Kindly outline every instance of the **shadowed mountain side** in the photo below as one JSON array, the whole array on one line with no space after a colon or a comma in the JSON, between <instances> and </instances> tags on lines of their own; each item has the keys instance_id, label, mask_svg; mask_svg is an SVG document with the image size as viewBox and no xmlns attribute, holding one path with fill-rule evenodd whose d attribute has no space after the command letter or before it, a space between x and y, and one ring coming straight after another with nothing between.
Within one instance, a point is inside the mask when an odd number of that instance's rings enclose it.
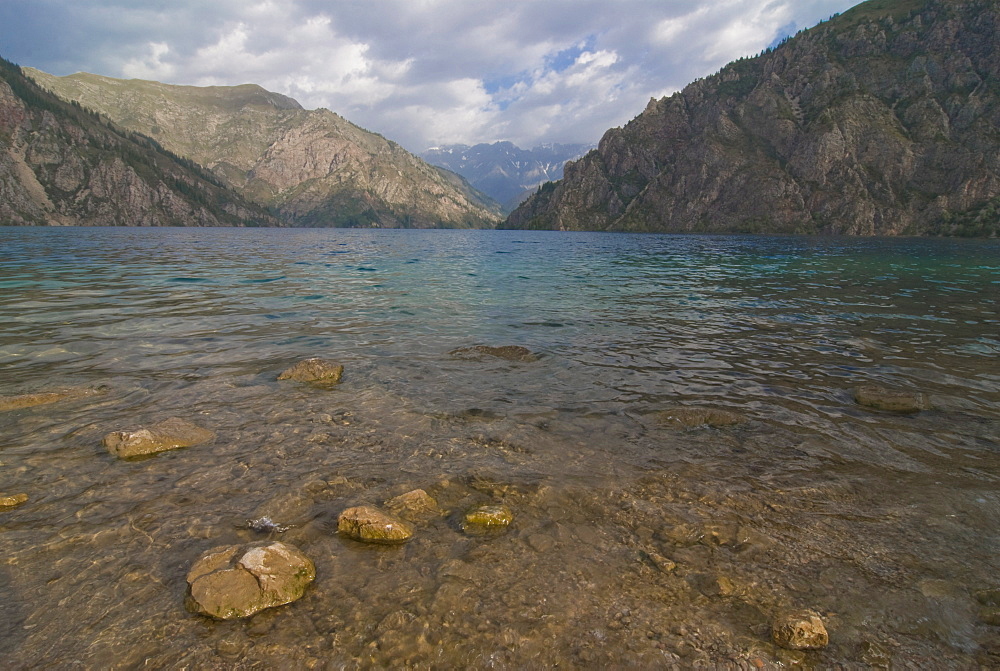
<instances>
[{"instance_id":1,"label":"shadowed mountain side","mask_svg":"<svg viewBox=\"0 0 1000 671\"><path fill-rule=\"evenodd\" d=\"M168 149L206 167L250 199L268 207L288 223L300 226L427 227L493 227L500 219L500 207L453 176L447 176L385 138L362 129L329 110L304 110L292 99L253 85L209 87L178 86L140 80L123 80L83 73L58 78L36 70L26 70L39 84L66 99L96 111L129 130L147 134Z\"/></svg>"},{"instance_id":2,"label":"shadowed mountain side","mask_svg":"<svg viewBox=\"0 0 1000 671\"><path fill-rule=\"evenodd\" d=\"M607 131L597 150L566 166L563 181L545 185L509 217L506 228L688 232L820 233L866 235L997 235L1000 204L1000 53L1000 1L872 0L802 33L758 57L741 60L665 99L651 100L645 111L624 127Z\"/></svg>"},{"instance_id":3,"label":"shadowed mountain side","mask_svg":"<svg viewBox=\"0 0 1000 671\"><path fill-rule=\"evenodd\" d=\"M220 226L225 225L281 225L260 207L248 202L198 166L169 153L148 138L114 129L106 121L39 88L34 82L23 76L19 67L0 58L0 225Z\"/></svg>"}]
</instances>

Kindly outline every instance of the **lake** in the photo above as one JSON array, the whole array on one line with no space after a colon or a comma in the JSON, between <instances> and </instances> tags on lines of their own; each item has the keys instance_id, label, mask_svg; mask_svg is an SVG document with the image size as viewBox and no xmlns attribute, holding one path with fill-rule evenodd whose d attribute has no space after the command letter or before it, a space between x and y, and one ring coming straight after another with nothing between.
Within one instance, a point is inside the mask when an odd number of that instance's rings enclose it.
<instances>
[{"instance_id":1,"label":"lake","mask_svg":"<svg viewBox=\"0 0 1000 671\"><path fill-rule=\"evenodd\" d=\"M27 494L27 502L0 512L0 654L8 668L694 668L974 668L1000 662L1000 513L1000 241L458 231L0 228L0 397L70 390L59 402L0 411L0 495ZM216 621L185 610L187 569L210 547L269 539L295 545L315 562L317 578L301 600L242 620ZM419 487L435 499L440 513L418 520L413 540L397 547L368 545L337 535L337 515L355 504L377 505ZM130 461L115 459L101 444L106 433L143 427L176 416L216 432L213 442ZM809 652L784 650L770 641L774 615L802 607L820 614L830 635L829 647ZM871 385L925 394L929 409L905 415L857 404L854 390ZM343 363L343 380L332 388L276 379L280 371L309 356ZM461 514L478 503L504 503L515 517L503 533L475 537L461 531ZM683 421L693 408L734 413L732 424ZM526 348L532 355L505 359L477 346ZM264 516L286 530L251 528Z\"/></svg>"}]
</instances>

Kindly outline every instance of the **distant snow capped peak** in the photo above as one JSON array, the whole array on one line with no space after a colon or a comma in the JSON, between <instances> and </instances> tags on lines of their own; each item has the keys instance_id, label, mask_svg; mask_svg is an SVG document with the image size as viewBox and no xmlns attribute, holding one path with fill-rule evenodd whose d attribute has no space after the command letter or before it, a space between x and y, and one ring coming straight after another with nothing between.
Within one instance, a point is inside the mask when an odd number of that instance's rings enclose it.
<instances>
[{"instance_id":1,"label":"distant snow capped peak","mask_svg":"<svg viewBox=\"0 0 1000 671\"><path fill-rule=\"evenodd\" d=\"M476 188L490 196L511 210L544 182L562 179L563 167L567 161L576 159L595 148L596 144L567 144L545 143L526 150L509 141L498 141L493 143L482 143L471 146L462 144L437 146L428 149L420 155L424 160L462 175Z\"/></svg>"}]
</instances>

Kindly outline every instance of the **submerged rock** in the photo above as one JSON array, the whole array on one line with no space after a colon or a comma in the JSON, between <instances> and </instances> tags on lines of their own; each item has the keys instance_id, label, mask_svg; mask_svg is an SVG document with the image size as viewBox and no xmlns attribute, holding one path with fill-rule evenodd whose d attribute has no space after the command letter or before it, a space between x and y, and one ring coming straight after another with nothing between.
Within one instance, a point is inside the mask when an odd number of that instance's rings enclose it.
<instances>
[{"instance_id":1,"label":"submerged rock","mask_svg":"<svg viewBox=\"0 0 1000 671\"><path fill-rule=\"evenodd\" d=\"M343 365L319 358L311 358L300 362L285 370L278 376L277 380L291 380L301 382L315 382L329 384L334 384L340 381L344 369Z\"/></svg>"},{"instance_id":2,"label":"submerged rock","mask_svg":"<svg viewBox=\"0 0 1000 671\"><path fill-rule=\"evenodd\" d=\"M430 517L440 514L440 510L435 499L430 496L422 489L416 489L385 501L385 507L393 513L414 518L423 518Z\"/></svg>"},{"instance_id":3,"label":"submerged rock","mask_svg":"<svg viewBox=\"0 0 1000 671\"><path fill-rule=\"evenodd\" d=\"M35 393L9 396L0 396L0 411L6 411L54 403L61 401L86 397L103 393L104 389L97 388L95 389L72 389L59 391Z\"/></svg>"},{"instance_id":4,"label":"submerged rock","mask_svg":"<svg viewBox=\"0 0 1000 671\"><path fill-rule=\"evenodd\" d=\"M0 511L16 507L26 502L29 498L27 494L21 493L11 495L4 495L0 494Z\"/></svg>"},{"instance_id":5,"label":"submerged rock","mask_svg":"<svg viewBox=\"0 0 1000 671\"><path fill-rule=\"evenodd\" d=\"M220 619L231 619L247 617L267 608L283 605L299 599L316 576L314 564L294 546L275 541L249 544L242 546L221 546L208 551L197 560L188 573L189 597L186 605L191 611Z\"/></svg>"},{"instance_id":6,"label":"submerged rock","mask_svg":"<svg viewBox=\"0 0 1000 671\"><path fill-rule=\"evenodd\" d=\"M905 413L915 413L926 409L930 406L926 395L918 392L891 390L875 385L864 385L857 388L854 393L854 399L860 405L881 410Z\"/></svg>"},{"instance_id":7,"label":"submerged rock","mask_svg":"<svg viewBox=\"0 0 1000 671\"><path fill-rule=\"evenodd\" d=\"M475 534L479 533L501 531L507 528L514 519L513 513L507 506L500 504L486 504L477 506L467 511L463 518L462 529L467 533Z\"/></svg>"},{"instance_id":8,"label":"submerged rock","mask_svg":"<svg viewBox=\"0 0 1000 671\"><path fill-rule=\"evenodd\" d=\"M359 506L350 508L342 512L338 519L338 531L348 537L365 542L385 544L393 544L406 542L413 536L413 529L408 523L390 514L371 506Z\"/></svg>"},{"instance_id":9,"label":"submerged rock","mask_svg":"<svg viewBox=\"0 0 1000 671\"><path fill-rule=\"evenodd\" d=\"M113 432L104 437L103 443L110 453L120 458L129 458L157 453L164 451L193 446L214 440L216 433L175 417L136 431L121 431Z\"/></svg>"},{"instance_id":10,"label":"submerged rock","mask_svg":"<svg viewBox=\"0 0 1000 671\"><path fill-rule=\"evenodd\" d=\"M511 361L528 362L537 361L538 356L530 350L524 347L515 345L497 346L478 345L471 347L459 348L450 352L450 355L471 358L480 358L484 356L489 356L503 359Z\"/></svg>"},{"instance_id":11,"label":"submerged rock","mask_svg":"<svg viewBox=\"0 0 1000 671\"><path fill-rule=\"evenodd\" d=\"M726 410L704 407L681 406L666 409L658 412L656 416L661 423L682 428L692 428L702 426L710 426L714 427L731 426L743 423L748 420L745 416Z\"/></svg>"},{"instance_id":12,"label":"submerged rock","mask_svg":"<svg viewBox=\"0 0 1000 671\"><path fill-rule=\"evenodd\" d=\"M829 637L822 620L816 612L809 610L802 610L780 614L772 623L772 639L774 643L783 648L794 650L820 649L829 644Z\"/></svg>"}]
</instances>

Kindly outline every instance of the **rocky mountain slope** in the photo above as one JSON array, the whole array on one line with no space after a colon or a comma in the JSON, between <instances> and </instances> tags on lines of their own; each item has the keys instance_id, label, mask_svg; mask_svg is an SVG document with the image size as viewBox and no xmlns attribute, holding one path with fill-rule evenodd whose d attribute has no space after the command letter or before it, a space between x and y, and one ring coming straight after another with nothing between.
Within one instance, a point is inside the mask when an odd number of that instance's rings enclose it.
<instances>
[{"instance_id":1,"label":"rocky mountain slope","mask_svg":"<svg viewBox=\"0 0 1000 671\"><path fill-rule=\"evenodd\" d=\"M96 116L43 91L23 75L19 67L0 58L0 225L107 225L158 226L276 225L280 224L258 206L249 203L194 164L172 155L147 139L118 131Z\"/></svg>"},{"instance_id":2,"label":"rocky mountain slope","mask_svg":"<svg viewBox=\"0 0 1000 671\"><path fill-rule=\"evenodd\" d=\"M624 127L607 131L597 150L566 166L564 181L544 186L509 218L506 227L581 230L764 232L780 233L997 235L1000 198L1000 0L872 0L800 34L761 56L736 62L672 96L650 102L645 111Z\"/></svg>"},{"instance_id":3,"label":"rocky mountain slope","mask_svg":"<svg viewBox=\"0 0 1000 671\"><path fill-rule=\"evenodd\" d=\"M507 213L513 209L545 182L561 179L563 175L563 166L569 160L578 158L591 149L594 145L574 144L555 144L541 145L528 150L520 148L510 142L498 142L491 144L478 144L473 146L458 144L431 148L419 155L430 163L462 175L474 187L501 203Z\"/></svg>"},{"instance_id":4,"label":"rocky mountain slope","mask_svg":"<svg viewBox=\"0 0 1000 671\"><path fill-rule=\"evenodd\" d=\"M268 207L281 219L298 226L460 227L491 227L500 221L500 208L457 176L425 163L393 142L362 129L327 109L305 111L296 101L254 85L223 87L177 86L142 80L123 80L83 73L60 78L27 67L25 71L46 89L104 115L124 128L152 137L165 148L205 166L247 198Z\"/></svg>"}]
</instances>

